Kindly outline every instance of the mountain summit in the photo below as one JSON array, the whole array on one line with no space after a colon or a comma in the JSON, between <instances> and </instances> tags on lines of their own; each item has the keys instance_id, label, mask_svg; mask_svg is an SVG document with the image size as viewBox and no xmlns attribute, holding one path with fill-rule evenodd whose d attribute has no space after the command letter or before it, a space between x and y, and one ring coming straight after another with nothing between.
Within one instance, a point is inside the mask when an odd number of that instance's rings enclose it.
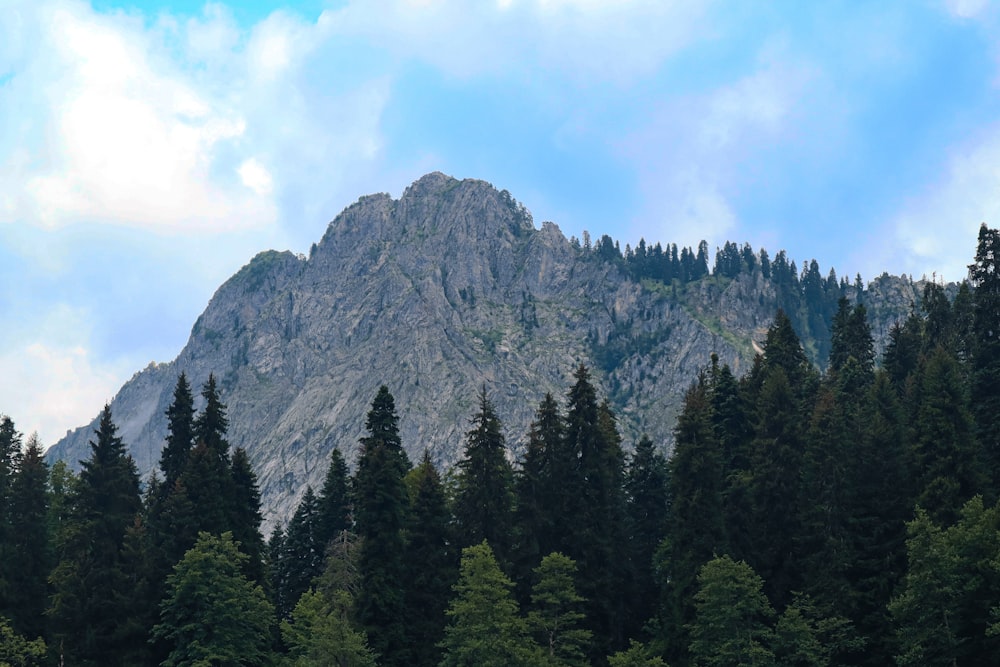
<instances>
[{"instance_id":1,"label":"mountain summit","mask_svg":"<svg viewBox=\"0 0 1000 667\"><path fill-rule=\"evenodd\" d=\"M217 290L175 361L151 365L126 382L112 402L113 414L142 474L155 469L166 432L165 415L178 374L184 370L196 391L214 372L230 415L230 445L245 448L258 473L265 512L271 520L289 517L307 484L320 488L333 447L354 461L371 399L384 383L395 397L403 443L413 461L427 448L437 463L447 466L458 459L480 387L484 386L503 421L512 457L522 450L535 409L547 391L562 398L579 363L587 364L615 412L628 448L644 433L667 448L683 392L714 354L738 373L744 371L775 312L789 297L757 266L732 277L709 275L688 282L636 279L618 257L566 238L553 222L535 228L530 213L506 191L479 180L459 180L434 172L414 182L398 200L384 194L364 196L337 216L306 258L289 252L262 251ZM884 340L889 326L919 300L917 283L884 275L864 289L837 288L868 304L875 336ZM85 457L95 423L75 430L50 449L49 456L74 462ZM822 349L823 320L803 310L801 334L808 351Z\"/></svg>"}]
</instances>

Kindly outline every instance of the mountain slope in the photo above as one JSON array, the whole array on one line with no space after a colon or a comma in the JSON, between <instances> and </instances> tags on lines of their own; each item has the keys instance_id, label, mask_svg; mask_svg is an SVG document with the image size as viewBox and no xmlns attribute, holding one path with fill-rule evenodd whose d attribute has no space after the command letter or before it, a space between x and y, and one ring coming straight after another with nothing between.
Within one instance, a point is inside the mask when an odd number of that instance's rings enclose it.
<instances>
[{"instance_id":1,"label":"mountain slope","mask_svg":"<svg viewBox=\"0 0 1000 667\"><path fill-rule=\"evenodd\" d=\"M534 410L546 392L563 397L577 363L586 363L617 414L628 447L644 432L667 447L683 391L714 353L740 373L747 366L781 299L780 291L757 270L727 279L711 276L679 286L629 278L621 263L605 261L566 238L552 222L535 229L529 213L507 193L479 180L456 180L436 172L413 183L397 201L384 194L363 197L335 218L308 258L274 250L260 254L220 287L192 329L189 341L174 362L149 366L124 385L112 403L114 417L143 475L155 468L166 429L165 414L177 375L183 370L197 389L214 371L230 413L230 444L245 447L259 475L265 511L271 519L289 517L306 485L321 486L331 448L337 447L353 462L369 405L379 386L386 383L396 399L404 445L414 461L426 447L440 465L457 461L479 387L485 385L504 423L513 456L522 447ZM863 296L879 317L875 332L883 341L891 322L907 313L920 287L907 279L882 276ZM87 456L92 425L75 430L51 449L48 456L76 461Z\"/></svg>"}]
</instances>

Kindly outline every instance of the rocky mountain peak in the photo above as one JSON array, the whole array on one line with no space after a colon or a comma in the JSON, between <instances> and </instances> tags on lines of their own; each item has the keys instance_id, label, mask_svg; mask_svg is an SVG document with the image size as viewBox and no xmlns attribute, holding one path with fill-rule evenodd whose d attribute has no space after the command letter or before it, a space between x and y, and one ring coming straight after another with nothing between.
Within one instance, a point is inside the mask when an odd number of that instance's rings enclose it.
<instances>
[{"instance_id":1,"label":"rocky mountain peak","mask_svg":"<svg viewBox=\"0 0 1000 667\"><path fill-rule=\"evenodd\" d=\"M414 461L427 449L438 464L448 466L458 459L480 387L485 386L503 422L512 459L522 450L534 412L545 393L563 397L579 362L591 367L596 385L616 410L626 447L645 433L667 449L683 392L714 353L737 370L745 367L777 307L778 292L756 272L725 280L711 277L685 285L634 281L622 267L570 243L552 222L536 231L530 213L506 191L479 180L460 180L435 172L416 180L397 200L386 194L365 196L336 216L307 258L289 252L263 251L220 287L194 326L189 340L174 362L147 367L124 385L112 403L113 414L142 474L155 469L166 432L165 413L179 372L183 370L196 389L214 372L229 410L231 446L246 448L258 474L268 520L288 519L307 483L319 489L333 447L354 462L369 405L380 385L386 384L395 397L404 446ZM49 456L75 462L86 457L94 424L75 430L50 450ZM911 283L880 291L907 301L878 304L886 321L895 313L905 313L914 297Z\"/></svg>"}]
</instances>

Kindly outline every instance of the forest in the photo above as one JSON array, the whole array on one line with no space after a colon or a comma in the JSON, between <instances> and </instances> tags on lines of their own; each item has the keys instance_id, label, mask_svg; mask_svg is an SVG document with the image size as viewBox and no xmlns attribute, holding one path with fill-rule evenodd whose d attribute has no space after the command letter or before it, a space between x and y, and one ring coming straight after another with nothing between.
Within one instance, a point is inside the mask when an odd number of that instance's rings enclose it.
<instances>
[{"instance_id":1,"label":"forest","mask_svg":"<svg viewBox=\"0 0 1000 667\"><path fill-rule=\"evenodd\" d=\"M511 463L501 423L484 385L468 427L463 455L454 469L438 471L427 452L415 463L404 452L394 398L384 385L372 400L355 469L334 449L322 489L307 488L292 518L264 539L257 478L245 451L227 443L228 417L213 376L202 388L199 402L183 372L176 381L158 471L143 483L106 406L78 474L61 461L48 465L37 437L23 438L9 417L0 419L0 665L133 666L137 665L540 666L959 666L995 666L1000 647L1000 231L982 226L969 276L951 299L943 286L930 281L908 318L894 325L882 359L877 359L863 299L841 298L833 315L828 359L822 374L805 356L790 315L779 309L751 368L742 378L714 360L687 390L670 459L646 437L626 448L587 367L579 365L564 397L546 395L538 406L523 455ZM684 261L708 268L702 253ZM630 247L620 261L636 262Z\"/></svg>"}]
</instances>

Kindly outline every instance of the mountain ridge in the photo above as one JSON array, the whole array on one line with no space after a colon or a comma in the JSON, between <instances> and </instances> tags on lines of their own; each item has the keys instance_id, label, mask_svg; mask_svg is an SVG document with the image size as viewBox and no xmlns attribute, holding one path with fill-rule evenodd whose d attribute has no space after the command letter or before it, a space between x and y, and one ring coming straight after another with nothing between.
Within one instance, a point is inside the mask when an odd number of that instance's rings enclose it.
<instances>
[{"instance_id":1,"label":"mountain ridge","mask_svg":"<svg viewBox=\"0 0 1000 667\"><path fill-rule=\"evenodd\" d=\"M449 466L458 459L479 388L485 385L503 421L512 457L521 452L535 408L546 392L562 398L579 363L592 367L596 383L617 413L626 447L646 432L662 447L669 447L682 393L714 354L738 373L745 369L774 314L789 299L759 268L729 278L713 275L682 284L632 278L624 264L567 239L553 222L536 228L529 212L506 191L479 180L458 180L435 171L417 180L396 200L384 193L364 196L335 217L307 256L272 249L258 254L220 286L194 324L188 342L173 361L147 366L124 385L110 404L121 434L144 476L155 468L166 431L165 413L178 374L184 370L196 389L214 372L229 410L231 445L246 448L259 477L265 513L271 521L289 517L306 485L321 486L331 448L337 447L353 462L370 400L382 383L395 395L404 445L414 461L426 447L439 465ZM871 309L876 339L883 345L890 325L919 301L919 283L883 274L858 295ZM75 461L86 457L92 424L74 430L49 450L49 457ZM800 321L822 329L822 320L803 312Z\"/></svg>"}]
</instances>

